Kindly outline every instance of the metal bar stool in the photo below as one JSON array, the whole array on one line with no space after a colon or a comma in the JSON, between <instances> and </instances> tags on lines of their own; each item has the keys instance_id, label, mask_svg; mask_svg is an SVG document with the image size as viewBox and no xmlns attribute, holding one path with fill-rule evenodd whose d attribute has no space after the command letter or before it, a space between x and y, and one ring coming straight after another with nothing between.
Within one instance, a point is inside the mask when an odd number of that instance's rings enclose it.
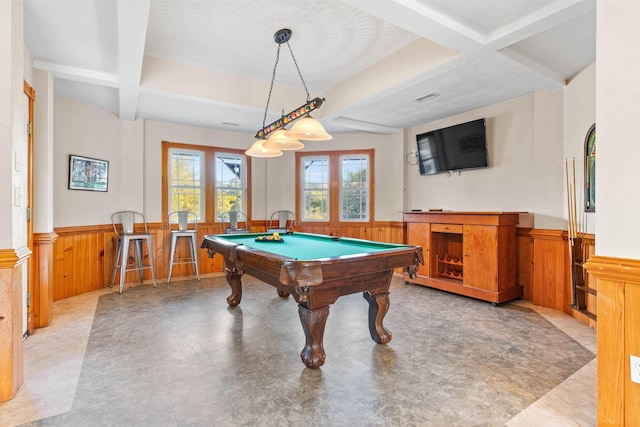
<instances>
[{"instance_id":1,"label":"metal bar stool","mask_svg":"<svg viewBox=\"0 0 640 427\"><path fill-rule=\"evenodd\" d=\"M167 283L170 283L172 272L173 264L191 264L193 273L200 281L197 253L197 214L187 211L175 211L168 214L168 222L170 227L173 219L174 222L177 216L178 230L171 230L170 251L169 259ZM188 238L189 242L190 258L183 257L175 258L175 251L178 238ZM190 224L193 224L193 228L189 228Z\"/></svg>"},{"instance_id":2,"label":"metal bar stool","mask_svg":"<svg viewBox=\"0 0 640 427\"><path fill-rule=\"evenodd\" d=\"M291 232L291 231L295 225L295 215L292 211L284 210L279 210L272 213L270 217L269 225L267 229L267 233L272 233L277 232L283 234Z\"/></svg>"},{"instance_id":3,"label":"metal bar stool","mask_svg":"<svg viewBox=\"0 0 640 427\"><path fill-rule=\"evenodd\" d=\"M227 211L220 214L219 218L222 223L224 229L226 234L237 234L250 233L249 224L245 213L240 211L233 210ZM240 225L244 222L244 226Z\"/></svg>"},{"instance_id":4,"label":"metal bar stool","mask_svg":"<svg viewBox=\"0 0 640 427\"><path fill-rule=\"evenodd\" d=\"M154 262L152 236L148 231L146 221L143 214L133 211L120 211L112 214L111 219L114 230L117 236L116 253L110 287L114 285L117 269L120 268L120 282L119 293L123 292L124 283L126 272L138 270L141 284L143 281L143 269L150 268L154 287L156 287L154 268ZM132 242L135 243L136 259L134 263L129 263L128 256L129 247ZM149 256L149 265L143 265L142 244L146 240ZM134 227L136 220L144 224L144 233L139 233L135 232Z\"/></svg>"}]
</instances>

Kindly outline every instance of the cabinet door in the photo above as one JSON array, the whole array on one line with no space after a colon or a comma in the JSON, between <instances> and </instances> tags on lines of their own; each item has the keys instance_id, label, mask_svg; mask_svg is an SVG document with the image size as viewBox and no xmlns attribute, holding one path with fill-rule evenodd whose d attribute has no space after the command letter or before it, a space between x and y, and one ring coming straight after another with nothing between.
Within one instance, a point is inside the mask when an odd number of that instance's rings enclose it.
<instances>
[{"instance_id":1,"label":"cabinet door","mask_svg":"<svg viewBox=\"0 0 640 427\"><path fill-rule=\"evenodd\" d=\"M475 288L484 289L493 291L498 290L497 227L493 226L473 225L465 225L463 233L463 254L464 272L463 285Z\"/></svg>"},{"instance_id":2,"label":"cabinet door","mask_svg":"<svg viewBox=\"0 0 640 427\"><path fill-rule=\"evenodd\" d=\"M407 223L407 245L420 246L423 251L424 264L419 267L417 275L430 277L430 250L431 242L430 223Z\"/></svg>"}]
</instances>

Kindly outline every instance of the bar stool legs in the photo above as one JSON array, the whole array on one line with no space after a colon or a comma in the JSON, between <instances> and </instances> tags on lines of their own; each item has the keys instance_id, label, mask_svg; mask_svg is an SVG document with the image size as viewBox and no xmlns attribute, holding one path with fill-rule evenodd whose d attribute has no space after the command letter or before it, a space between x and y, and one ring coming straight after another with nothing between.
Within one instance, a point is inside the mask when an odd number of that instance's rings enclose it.
<instances>
[{"instance_id":1,"label":"bar stool legs","mask_svg":"<svg viewBox=\"0 0 640 427\"><path fill-rule=\"evenodd\" d=\"M186 231L176 231L171 232L170 253L168 271L167 283L170 283L172 272L173 264L191 264L193 274L200 280L197 255L196 236L196 232ZM175 258L175 252L178 238L189 238L189 244L190 258Z\"/></svg>"},{"instance_id":2,"label":"bar stool legs","mask_svg":"<svg viewBox=\"0 0 640 427\"><path fill-rule=\"evenodd\" d=\"M113 270L111 283L110 287L113 287L115 280L117 269L120 268L120 278L119 293L122 293L125 281L125 276L127 271L138 270L141 284L143 281L143 269L150 268L154 287L156 287L154 261L152 247L152 239L151 235L123 235L118 238L116 246L116 257ZM128 265L128 258L129 246L132 241L135 245L136 257L137 265ZM143 240L146 241L149 252L149 266L143 265L142 248Z\"/></svg>"}]
</instances>

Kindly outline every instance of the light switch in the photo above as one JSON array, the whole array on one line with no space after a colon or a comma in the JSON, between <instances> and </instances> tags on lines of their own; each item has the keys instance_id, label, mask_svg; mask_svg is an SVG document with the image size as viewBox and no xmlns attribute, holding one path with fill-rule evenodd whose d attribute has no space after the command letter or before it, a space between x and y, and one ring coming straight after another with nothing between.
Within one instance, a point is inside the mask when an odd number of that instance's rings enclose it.
<instances>
[{"instance_id":1,"label":"light switch","mask_svg":"<svg viewBox=\"0 0 640 427\"><path fill-rule=\"evenodd\" d=\"M630 357L631 371L631 381L640 384L640 357L635 356L631 355Z\"/></svg>"},{"instance_id":2,"label":"light switch","mask_svg":"<svg viewBox=\"0 0 640 427\"><path fill-rule=\"evenodd\" d=\"M17 184L14 188L14 206L17 207L22 207L23 197L22 187L18 185Z\"/></svg>"},{"instance_id":3,"label":"light switch","mask_svg":"<svg viewBox=\"0 0 640 427\"><path fill-rule=\"evenodd\" d=\"M14 159L14 163L15 171L17 172L21 172L22 170L22 158L20 154L21 153L15 152Z\"/></svg>"}]
</instances>

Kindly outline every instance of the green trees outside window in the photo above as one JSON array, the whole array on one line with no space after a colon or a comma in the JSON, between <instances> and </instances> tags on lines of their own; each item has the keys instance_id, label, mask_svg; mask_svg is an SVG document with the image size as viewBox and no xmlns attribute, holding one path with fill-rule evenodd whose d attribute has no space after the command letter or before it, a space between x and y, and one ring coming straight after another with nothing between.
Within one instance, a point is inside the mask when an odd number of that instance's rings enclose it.
<instances>
[{"instance_id":1,"label":"green trees outside window","mask_svg":"<svg viewBox=\"0 0 640 427\"><path fill-rule=\"evenodd\" d=\"M170 212L184 210L196 213L199 222L212 224L220 221L219 217L221 213L231 210L243 211L250 219L251 211L249 178L251 161L244 153L245 150L162 141L162 203L163 217L167 218Z\"/></svg>"},{"instance_id":2,"label":"green trees outside window","mask_svg":"<svg viewBox=\"0 0 640 427\"><path fill-rule=\"evenodd\" d=\"M318 222L347 222L351 221L366 222L373 220L373 193L372 189L373 175L373 162L374 150L354 150L352 151L308 152L296 152L297 187L299 191L297 197L301 221Z\"/></svg>"}]
</instances>

